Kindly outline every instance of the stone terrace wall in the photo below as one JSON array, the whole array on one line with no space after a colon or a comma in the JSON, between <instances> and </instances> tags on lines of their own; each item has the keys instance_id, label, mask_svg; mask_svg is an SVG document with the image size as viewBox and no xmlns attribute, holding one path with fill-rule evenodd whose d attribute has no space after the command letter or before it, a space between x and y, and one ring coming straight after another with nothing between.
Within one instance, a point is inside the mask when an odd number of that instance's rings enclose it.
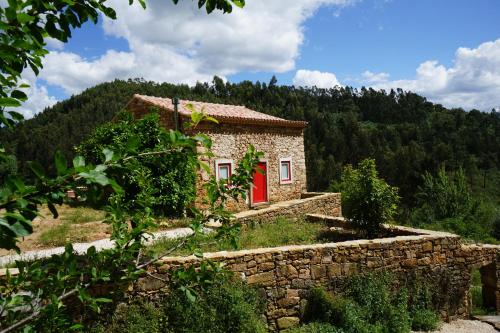
<instances>
[{"instance_id":1,"label":"stone terrace wall","mask_svg":"<svg viewBox=\"0 0 500 333\"><path fill-rule=\"evenodd\" d=\"M278 203L262 209L245 211L235 214L235 219L244 224L251 222L261 223L260 222L272 220L279 217L291 218L303 216L307 214L319 214L328 215L334 217L342 216L341 209L341 193L329 193L307 192L302 194L302 199L292 200Z\"/></svg>"},{"instance_id":2,"label":"stone terrace wall","mask_svg":"<svg viewBox=\"0 0 500 333\"><path fill-rule=\"evenodd\" d=\"M250 284L261 286L268 299L266 314L269 328L274 331L282 330L299 323L301 310L305 304L311 286L322 286L332 291L341 291L348 277L358 274L384 270L392 271L399 281L410 280L418 276L424 278L426 282L439 286L439 298L435 304L445 320L467 316L470 312L470 300L471 268L493 263L498 277L500 269L499 246L470 246L462 245L458 236L446 233L398 227L402 233L413 233L414 235L371 240L360 240L335 243L298 246L289 246L230 252L221 252L206 254L207 258L225 262L230 270L236 272ZM165 257L158 266L150 267L150 273L164 276L172 266L196 264L197 259L193 257ZM139 280L135 290L140 293L146 291L150 293L163 285L160 281L147 277ZM497 288L496 294L499 301Z\"/></svg>"}]
</instances>

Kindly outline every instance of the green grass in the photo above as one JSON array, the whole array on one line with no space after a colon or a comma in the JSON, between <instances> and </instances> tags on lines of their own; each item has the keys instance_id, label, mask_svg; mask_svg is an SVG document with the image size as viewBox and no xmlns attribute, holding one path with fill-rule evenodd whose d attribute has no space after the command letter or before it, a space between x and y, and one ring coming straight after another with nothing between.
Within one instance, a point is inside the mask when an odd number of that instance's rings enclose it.
<instances>
[{"instance_id":1,"label":"green grass","mask_svg":"<svg viewBox=\"0 0 500 333\"><path fill-rule=\"evenodd\" d=\"M42 233L39 238L38 242L45 246L60 246L64 245L69 241L70 237L70 225L67 223L63 223L47 230Z\"/></svg>"},{"instance_id":2,"label":"green grass","mask_svg":"<svg viewBox=\"0 0 500 333\"><path fill-rule=\"evenodd\" d=\"M302 219L294 220L279 218L271 223L265 223L254 225L250 225L247 230L242 231L238 245L239 249L244 249L266 247L273 247L285 245L296 244L294 245L306 244L320 241L321 232L325 230L325 226L318 223L310 223Z\"/></svg>"},{"instance_id":3,"label":"green grass","mask_svg":"<svg viewBox=\"0 0 500 333\"><path fill-rule=\"evenodd\" d=\"M348 240L353 238L351 237L339 235L329 231L327 227L321 223L312 223L308 222L303 219L289 219L279 218L271 222L256 224L251 224L242 229L235 248L227 242L214 242L214 237L210 235L201 236L197 241L206 244L201 247L202 252L212 252L226 250L235 250L282 246L289 245L296 245L321 243ZM157 242L148 248L148 254L152 256L158 256L178 244L179 240L174 240L164 239ZM172 255L187 255L191 253L188 249L181 249L172 253Z\"/></svg>"},{"instance_id":4,"label":"green grass","mask_svg":"<svg viewBox=\"0 0 500 333\"><path fill-rule=\"evenodd\" d=\"M105 212L100 210L96 210L88 207L78 207L68 211L66 214L61 214L61 220L67 222L71 224L81 224L90 222L101 221L105 218Z\"/></svg>"},{"instance_id":5,"label":"green grass","mask_svg":"<svg viewBox=\"0 0 500 333\"><path fill-rule=\"evenodd\" d=\"M59 210L60 215L59 219L61 223L54 226L42 232L38 239L38 243L44 246L62 246L69 242L83 242L87 241L93 230L89 228L80 227L76 229L71 227L74 225L81 225L86 223L103 221L106 212L87 207L77 207L75 208L64 208Z\"/></svg>"}]
</instances>

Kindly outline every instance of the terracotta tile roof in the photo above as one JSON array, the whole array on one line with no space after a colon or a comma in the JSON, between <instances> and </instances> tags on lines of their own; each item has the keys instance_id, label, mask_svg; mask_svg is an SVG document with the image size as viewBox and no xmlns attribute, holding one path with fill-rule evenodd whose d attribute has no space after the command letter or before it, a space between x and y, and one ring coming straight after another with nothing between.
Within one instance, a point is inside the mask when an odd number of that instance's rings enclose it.
<instances>
[{"instance_id":1,"label":"terracotta tile roof","mask_svg":"<svg viewBox=\"0 0 500 333\"><path fill-rule=\"evenodd\" d=\"M272 126L289 127L302 128L306 127L307 122L301 121L292 121L269 115L252 110L244 106L238 105L219 104L185 100L179 100L179 104L178 109L180 114L189 118L191 112L185 105L192 104L196 110L203 110L208 115L218 120L219 122L237 124L250 124ZM156 107L173 112L174 107L171 98L166 98L134 94L133 99L129 103L136 101L140 101L148 105Z\"/></svg>"}]
</instances>

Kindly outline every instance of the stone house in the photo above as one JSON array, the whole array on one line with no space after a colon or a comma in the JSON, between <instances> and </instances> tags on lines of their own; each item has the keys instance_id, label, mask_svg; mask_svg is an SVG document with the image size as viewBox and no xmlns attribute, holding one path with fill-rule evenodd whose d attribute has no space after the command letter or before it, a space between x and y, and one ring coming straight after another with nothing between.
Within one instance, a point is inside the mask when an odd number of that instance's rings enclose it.
<instances>
[{"instance_id":1,"label":"stone house","mask_svg":"<svg viewBox=\"0 0 500 333\"><path fill-rule=\"evenodd\" d=\"M282 201L297 199L301 198L301 193L306 191L306 172L303 131L308 123L301 121L291 121L254 111L243 106L219 104L182 100L178 100L178 113L174 113L174 106L172 99L141 95L135 94L126 107L138 120L150 111L152 107L159 112L161 125L167 129L171 129L183 127L183 123L189 120L191 111L186 107L187 103L193 105L196 110L202 110L208 115L218 120L218 124L211 122L204 122L199 125L196 130L207 134L213 141L212 151L215 157L208 160L212 174L218 179L227 178L233 173L236 165L246 152L248 145L252 144L259 151L263 152L264 156L257 166L266 173L254 173L253 185L246 202L232 203L228 208L238 211ZM210 177L202 170L199 175L197 189L199 197L204 193L201 184Z\"/></svg>"}]
</instances>

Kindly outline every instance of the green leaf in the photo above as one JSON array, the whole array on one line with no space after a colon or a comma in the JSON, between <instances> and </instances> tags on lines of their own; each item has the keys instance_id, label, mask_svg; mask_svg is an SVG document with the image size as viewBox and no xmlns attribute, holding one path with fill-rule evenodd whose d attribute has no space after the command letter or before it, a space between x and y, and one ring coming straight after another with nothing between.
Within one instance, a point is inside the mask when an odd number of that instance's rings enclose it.
<instances>
[{"instance_id":1,"label":"green leaf","mask_svg":"<svg viewBox=\"0 0 500 333\"><path fill-rule=\"evenodd\" d=\"M46 178L45 172L42 166L37 162L29 161L28 164L29 167L38 178L43 180L44 179Z\"/></svg>"},{"instance_id":2,"label":"green leaf","mask_svg":"<svg viewBox=\"0 0 500 333\"><path fill-rule=\"evenodd\" d=\"M232 0L233 4L235 4L237 7L242 8L245 6L245 0Z\"/></svg>"},{"instance_id":3,"label":"green leaf","mask_svg":"<svg viewBox=\"0 0 500 333\"><path fill-rule=\"evenodd\" d=\"M9 114L14 120L19 122L24 120L24 116L21 114L15 111L8 111Z\"/></svg>"},{"instance_id":4,"label":"green leaf","mask_svg":"<svg viewBox=\"0 0 500 333\"><path fill-rule=\"evenodd\" d=\"M17 21L23 24L35 20L35 17L23 12L21 12L17 14Z\"/></svg>"},{"instance_id":5,"label":"green leaf","mask_svg":"<svg viewBox=\"0 0 500 333\"><path fill-rule=\"evenodd\" d=\"M140 144L140 140L138 136L134 135L130 137L129 137L127 141L125 146L126 146L127 151L132 152L136 151Z\"/></svg>"},{"instance_id":6,"label":"green leaf","mask_svg":"<svg viewBox=\"0 0 500 333\"><path fill-rule=\"evenodd\" d=\"M65 174L67 170L67 161L61 151L57 150L55 154L55 164L58 176L59 175L60 176Z\"/></svg>"},{"instance_id":7,"label":"green leaf","mask_svg":"<svg viewBox=\"0 0 500 333\"><path fill-rule=\"evenodd\" d=\"M114 155L113 151L107 148L104 148L102 151L103 155L104 153L105 159L105 163L110 161L113 160L113 155Z\"/></svg>"},{"instance_id":8,"label":"green leaf","mask_svg":"<svg viewBox=\"0 0 500 333\"><path fill-rule=\"evenodd\" d=\"M23 222L19 221L13 224L10 224L6 221L4 219L0 218L0 225L5 227L11 230L15 235L15 237L22 237L30 235L32 232L31 222L27 221ZM26 220L19 215L18 216L24 220Z\"/></svg>"},{"instance_id":9,"label":"green leaf","mask_svg":"<svg viewBox=\"0 0 500 333\"><path fill-rule=\"evenodd\" d=\"M85 167L85 160L83 156L79 155L78 155L73 158L73 166L78 173L83 167Z\"/></svg>"},{"instance_id":10,"label":"green leaf","mask_svg":"<svg viewBox=\"0 0 500 333\"><path fill-rule=\"evenodd\" d=\"M85 327L81 324L75 324L73 325L68 329L73 330L77 330L79 331Z\"/></svg>"},{"instance_id":11,"label":"green leaf","mask_svg":"<svg viewBox=\"0 0 500 333\"><path fill-rule=\"evenodd\" d=\"M0 99L0 107L17 107L21 106L21 105L20 101L14 98L8 97L3 97L1 98Z\"/></svg>"},{"instance_id":12,"label":"green leaf","mask_svg":"<svg viewBox=\"0 0 500 333\"><path fill-rule=\"evenodd\" d=\"M95 301L99 303L109 303L113 302L112 299L106 298L96 298Z\"/></svg>"},{"instance_id":13,"label":"green leaf","mask_svg":"<svg viewBox=\"0 0 500 333\"><path fill-rule=\"evenodd\" d=\"M13 90L10 95L13 98L18 99L23 101L27 100L28 97L27 96L23 91L17 90Z\"/></svg>"},{"instance_id":14,"label":"green leaf","mask_svg":"<svg viewBox=\"0 0 500 333\"><path fill-rule=\"evenodd\" d=\"M57 210L53 203L49 201L47 204L50 211L55 219L58 218L59 215Z\"/></svg>"}]
</instances>

